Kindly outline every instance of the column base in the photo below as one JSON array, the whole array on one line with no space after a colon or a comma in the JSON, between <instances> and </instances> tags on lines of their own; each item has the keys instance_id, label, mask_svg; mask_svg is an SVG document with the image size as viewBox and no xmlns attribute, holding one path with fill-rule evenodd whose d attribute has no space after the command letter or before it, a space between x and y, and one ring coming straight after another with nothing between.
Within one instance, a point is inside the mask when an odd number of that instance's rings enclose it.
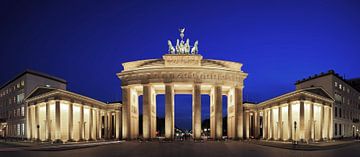
<instances>
[{"instance_id":1,"label":"column base","mask_svg":"<svg viewBox=\"0 0 360 157\"><path fill-rule=\"evenodd\" d=\"M58 143L60 144L64 143L61 139L56 139L52 142L54 143Z\"/></svg>"},{"instance_id":2,"label":"column base","mask_svg":"<svg viewBox=\"0 0 360 157\"><path fill-rule=\"evenodd\" d=\"M73 139L69 139L69 140L66 141L68 142L77 142Z\"/></svg>"}]
</instances>

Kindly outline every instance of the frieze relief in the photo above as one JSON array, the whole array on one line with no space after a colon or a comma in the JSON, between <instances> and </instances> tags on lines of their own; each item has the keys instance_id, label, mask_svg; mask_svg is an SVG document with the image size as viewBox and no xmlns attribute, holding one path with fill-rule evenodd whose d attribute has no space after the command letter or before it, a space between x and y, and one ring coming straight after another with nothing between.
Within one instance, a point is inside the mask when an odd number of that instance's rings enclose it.
<instances>
[{"instance_id":1,"label":"frieze relief","mask_svg":"<svg viewBox=\"0 0 360 157\"><path fill-rule=\"evenodd\" d=\"M125 81L147 80L151 79L170 80L177 80L181 79L192 80L207 80L224 81L224 80L236 82L242 82L243 78L241 74L222 73L216 72L166 72L168 73L162 72L153 72L155 73L140 74L130 75L126 75L122 77L122 80Z\"/></svg>"}]
</instances>

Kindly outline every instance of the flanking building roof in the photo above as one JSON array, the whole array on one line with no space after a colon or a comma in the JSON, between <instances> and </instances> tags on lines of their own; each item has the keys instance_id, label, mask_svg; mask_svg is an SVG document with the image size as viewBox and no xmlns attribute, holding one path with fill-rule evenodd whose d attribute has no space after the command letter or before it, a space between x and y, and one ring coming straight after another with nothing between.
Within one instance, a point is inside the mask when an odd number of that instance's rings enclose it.
<instances>
[{"instance_id":1,"label":"flanking building roof","mask_svg":"<svg viewBox=\"0 0 360 157\"><path fill-rule=\"evenodd\" d=\"M307 78L305 78L301 80L296 81L295 85L297 85L307 81L322 77L330 75L332 75L336 77L346 83L360 93L360 78L354 79L346 79L341 76L333 70L329 70L329 71L325 73L323 72L319 73L321 74L316 74L312 76L310 76Z\"/></svg>"},{"instance_id":2,"label":"flanking building roof","mask_svg":"<svg viewBox=\"0 0 360 157\"><path fill-rule=\"evenodd\" d=\"M331 95L326 92L322 87L312 87L310 88L301 89L288 93L282 95L265 101L257 104L249 103L244 103L245 108L246 107L253 108L262 108L274 106L279 105L283 103L287 103L291 101L306 100L312 100L321 101L325 104L332 104L335 100L331 96Z\"/></svg>"},{"instance_id":3,"label":"flanking building roof","mask_svg":"<svg viewBox=\"0 0 360 157\"><path fill-rule=\"evenodd\" d=\"M61 78L55 77L56 76L51 76L51 75L36 71L28 69L23 72L17 75L12 79L5 83L0 87L0 91L2 89L13 82L14 81L23 76L27 74L31 74L37 76L46 78L52 80L57 81L62 83L67 84L67 81Z\"/></svg>"},{"instance_id":4,"label":"flanking building roof","mask_svg":"<svg viewBox=\"0 0 360 157\"><path fill-rule=\"evenodd\" d=\"M100 105L100 107L108 108L109 107L121 107L121 103L120 102L112 103L107 103L88 97L72 92L65 90L56 88L48 87L38 87L32 91L25 99L27 103L39 101L50 98L57 99L63 99L76 102L80 102L84 104L87 104Z\"/></svg>"}]
</instances>

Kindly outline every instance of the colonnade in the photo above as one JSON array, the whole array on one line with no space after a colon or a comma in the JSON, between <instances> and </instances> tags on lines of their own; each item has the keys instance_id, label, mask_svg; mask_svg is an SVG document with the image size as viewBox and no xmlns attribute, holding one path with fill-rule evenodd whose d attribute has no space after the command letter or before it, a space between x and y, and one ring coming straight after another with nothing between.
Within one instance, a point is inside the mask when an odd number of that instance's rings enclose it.
<instances>
[{"instance_id":1,"label":"colonnade","mask_svg":"<svg viewBox=\"0 0 360 157\"><path fill-rule=\"evenodd\" d=\"M138 96L143 95L143 138L146 139L156 138L156 94L165 94L165 138L169 139L173 139L175 134L174 121L174 98L176 94L192 94L192 124L193 138L196 140L201 139L201 95L206 94L210 95L210 128L211 138L218 139L222 138L223 129L222 100L222 96L224 95L228 96L228 134L229 138L242 138L243 134L242 126L243 122L242 114L243 110L242 103L242 86L226 86L196 83L188 84L165 83L163 84L147 84L122 86L123 106L123 127L122 131L124 139L135 139L139 137L139 131L138 127L139 125Z\"/></svg>"},{"instance_id":2,"label":"colonnade","mask_svg":"<svg viewBox=\"0 0 360 157\"><path fill-rule=\"evenodd\" d=\"M248 110L245 112L246 126L246 138L260 138L268 140L299 141L318 141L326 139L333 139L332 126L333 119L332 114L332 107L324 104L308 101L299 100L279 105L265 107L261 109L253 110Z\"/></svg>"},{"instance_id":3,"label":"colonnade","mask_svg":"<svg viewBox=\"0 0 360 157\"><path fill-rule=\"evenodd\" d=\"M112 110L102 109L98 107L91 106L60 100L53 100L27 106L27 126L28 138L41 141L55 141L59 140L64 141L76 141L105 139L120 138L121 116L121 110Z\"/></svg>"}]
</instances>

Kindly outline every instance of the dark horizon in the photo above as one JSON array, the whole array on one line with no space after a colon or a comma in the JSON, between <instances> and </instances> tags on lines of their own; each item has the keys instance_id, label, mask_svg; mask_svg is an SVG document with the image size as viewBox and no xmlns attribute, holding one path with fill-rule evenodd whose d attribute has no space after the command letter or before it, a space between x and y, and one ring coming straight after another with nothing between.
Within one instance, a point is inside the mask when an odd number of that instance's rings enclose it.
<instances>
[{"instance_id":1,"label":"dark horizon","mask_svg":"<svg viewBox=\"0 0 360 157\"><path fill-rule=\"evenodd\" d=\"M348 0L340 1L238 1L219 4L215 2L203 1L118 1L114 2L70 1L6 1L0 1L0 58L4 59L0 63L0 84L4 83L26 69L31 69L59 77L68 81L68 90L102 101L108 102L121 100L121 83L115 74L122 70L121 63L144 59L160 58L167 53L167 40L174 40L179 37L178 28L186 27L185 38L189 38L191 42L199 39L199 53L206 59L228 60L242 63L244 72L250 74L245 80L244 101L260 102L294 90L296 81L332 69L346 78L360 78L360 43L360 2ZM175 115L176 124L182 124L186 128L191 127L191 97L187 95L176 96ZM209 114L208 97L203 97L203 119ZM158 111L158 116L164 116L164 102L159 100ZM164 99L162 95L157 99Z\"/></svg>"}]
</instances>

